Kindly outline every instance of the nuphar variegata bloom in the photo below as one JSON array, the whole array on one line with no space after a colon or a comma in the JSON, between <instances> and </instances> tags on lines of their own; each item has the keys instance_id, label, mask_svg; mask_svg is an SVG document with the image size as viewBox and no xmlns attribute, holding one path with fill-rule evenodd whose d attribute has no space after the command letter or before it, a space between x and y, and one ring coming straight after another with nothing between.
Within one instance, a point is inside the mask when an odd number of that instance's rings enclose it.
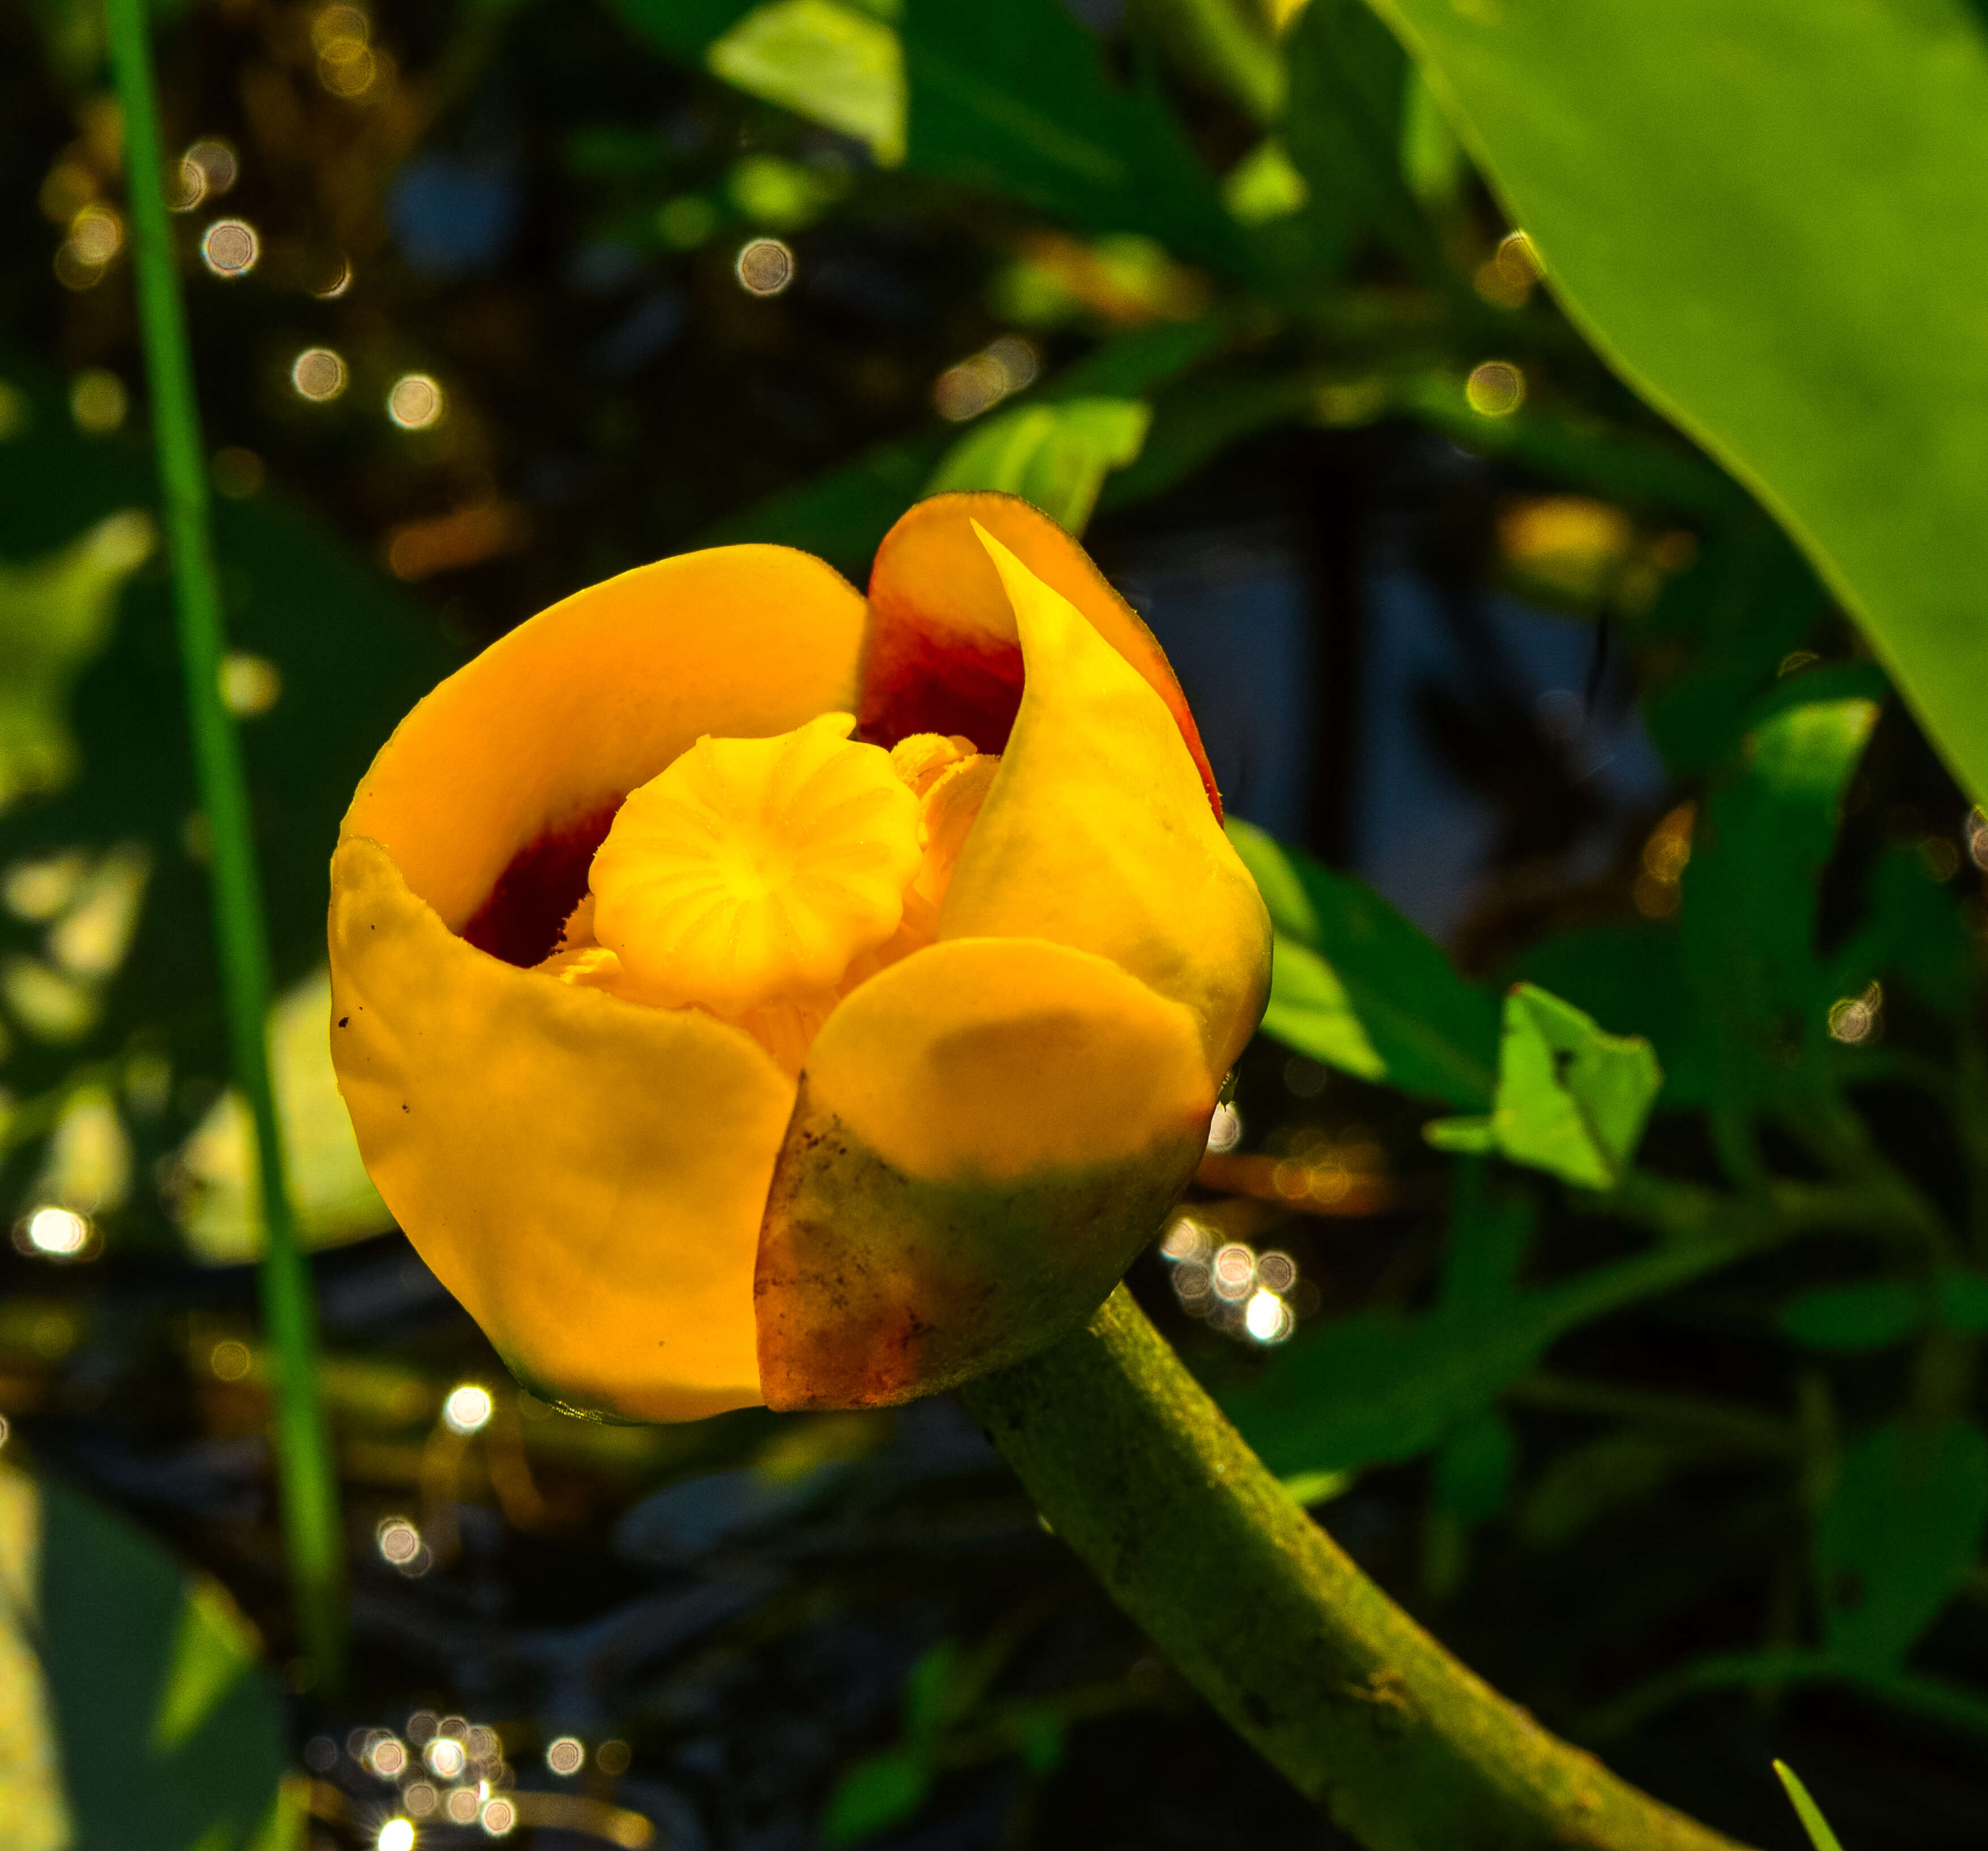
<instances>
[{"instance_id":1,"label":"nuphar variegata bloom","mask_svg":"<svg viewBox=\"0 0 1988 1851\"><path fill-rule=\"evenodd\" d=\"M578 594L509 634L421 702L378 755L348 812L333 868L333 1058L369 1169L411 1240L526 1383L569 1406L638 1420L688 1419L762 1400L779 1407L881 1404L935 1389L1027 1355L1087 1317L1154 1232L1197 1162L1219 1082L1256 1024L1267 988L1270 932L1259 896L1226 841L1195 726L1161 648L1068 535L1025 503L1001 496L945 496L915 507L879 550L867 601L820 560L782 547L734 547L668 559Z\"/></svg>"}]
</instances>

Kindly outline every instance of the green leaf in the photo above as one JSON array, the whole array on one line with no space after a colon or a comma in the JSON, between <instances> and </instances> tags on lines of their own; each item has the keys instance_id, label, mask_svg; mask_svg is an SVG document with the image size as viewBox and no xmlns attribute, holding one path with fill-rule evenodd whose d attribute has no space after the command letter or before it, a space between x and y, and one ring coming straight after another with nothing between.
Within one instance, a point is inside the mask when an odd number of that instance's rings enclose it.
<instances>
[{"instance_id":1,"label":"green leaf","mask_svg":"<svg viewBox=\"0 0 1988 1851\"><path fill-rule=\"evenodd\" d=\"M1441 949L1363 883L1329 870L1245 821L1229 820L1229 838L1258 883L1276 931L1271 1000L1263 1024L1266 1033L1312 1057L1366 1079L1462 1108L1489 1105L1497 1047L1496 1005L1490 995L1459 976Z\"/></svg>"},{"instance_id":2,"label":"green leaf","mask_svg":"<svg viewBox=\"0 0 1988 1851\"><path fill-rule=\"evenodd\" d=\"M1348 226L1368 226L1425 278L1442 275L1446 269L1433 233L1401 171L1402 117L1408 67L1398 47L1361 0L1310 0L1285 36L1289 84L1281 134L1318 215Z\"/></svg>"},{"instance_id":3,"label":"green leaf","mask_svg":"<svg viewBox=\"0 0 1988 1851\"><path fill-rule=\"evenodd\" d=\"M1772 1764L1810 1841L1814 1851L1843 1851L1839 1842L1804 1785L1790 1768L1777 1759Z\"/></svg>"},{"instance_id":4,"label":"green leaf","mask_svg":"<svg viewBox=\"0 0 1988 1851\"><path fill-rule=\"evenodd\" d=\"M907 96L904 55L895 30L866 11L831 0L771 0L741 18L709 45L704 58L710 69L739 89L866 144L881 164L895 165L904 157Z\"/></svg>"},{"instance_id":5,"label":"green leaf","mask_svg":"<svg viewBox=\"0 0 1988 1851\"><path fill-rule=\"evenodd\" d=\"M21 1768L36 1753L19 1731L35 1729L37 1711L54 1724L76 1851L184 1851L194 1844L241 1845L270 1812L285 1759L282 1727L272 1689L254 1667L254 1636L218 1583L186 1570L130 1524L61 1486L0 1467L0 1581L12 1592L0 1654L26 1621L40 1655L40 1694L24 1689L0 1739L0 1768ZM21 1814L15 1788L6 1792L9 1846L47 1809Z\"/></svg>"},{"instance_id":6,"label":"green leaf","mask_svg":"<svg viewBox=\"0 0 1988 1851\"><path fill-rule=\"evenodd\" d=\"M707 47L754 8L754 0L610 0L614 9L627 24L658 48L686 61L701 62Z\"/></svg>"},{"instance_id":7,"label":"green leaf","mask_svg":"<svg viewBox=\"0 0 1988 1851\"><path fill-rule=\"evenodd\" d=\"M1646 1040L1604 1033L1585 1013L1535 986L1520 983L1507 993L1493 1112L1488 1118L1439 1121L1425 1129L1429 1141L1440 1149L1497 1152L1512 1161L1547 1171L1576 1186L1604 1190L1617 1186L1641 1139L1644 1123L1663 1081L1654 1053Z\"/></svg>"},{"instance_id":8,"label":"green leaf","mask_svg":"<svg viewBox=\"0 0 1988 1851\"><path fill-rule=\"evenodd\" d=\"M1359 1313L1301 1335L1278 1350L1253 1382L1222 1398L1222 1408L1275 1474L1284 1479L1409 1460L1436 1444L1456 1423L1486 1406L1564 1332L1628 1303L1673 1288L1732 1258L1737 1250L1719 1242L1682 1242L1587 1272L1549 1288L1448 1304L1417 1316L1388 1310Z\"/></svg>"},{"instance_id":9,"label":"green leaf","mask_svg":"<svg viewBox=\"0 0 1988 1851\"><path fill-rule=\"evenodd\" d=\"M1504 973L1510 982L1529 982L1567 1000L1618 1033L1639 1036L1652 1043L1663 1074L1662 1101L1675 1105L1700 1103L1704 1094L1703 1057L1680 962L1678 933L1668 926L1637 921L1577 929L1524 949Z\"/></svg>"},{"instance_id":10,"label":"green leaf","mask_svg":"<svg viewBox=\"0 0 1988 1851\"><path fill-rule=\"evenodd\" d=\"M1988 491L1988 327L1980 314L1978 279L1988 269L1988 196L1965 178L1988 169L1988 49L1969 9L1952 0L1901 5L1815 5L1810 0L1686 0L1655 9L1632 0L1557 0L1464 6L1448 0L1374 0L1423 66L1512 218L1531 235L1561 304L1624 377L1729 467L1775 512L1863 625L1927 730L1976 797L1988 794L1988 738L1977 692L1988 681L1988 630L1980 622L1979 528ZM1908 494L1873 494L1881 482L1909 484Z\"/></svg>"},{"instance_id":11,"label":"green leaf","mask_svg":"<svg viewBox=\"0 0 1988 1851\"><path fill-rule=\"evenodd\" d=\"M1940 1274L1935 1282L1935 1301L1940 1321L1948 1328L1965 1332L1988 1332L1988 1279L1980 1274L1966 1271L1949 1271Z\"/></svg>"},{"instance_id":12,"label":"green leaf","mask_svg":"<svg viewBox=\"0 0 1988 1851\"><path fill-rule=\"evenodd\" d=\"M1946 1016L1963 1015L1970 1007L1979 976L1978 953L1959 897L1932 869L1916 847L1900 846L1882 854L1871 875L1865 921L1833 960L1831 988L1839 995L1854 993L1875 973L1898 979L1926 1007Z\"/></svg>"},{"instance_id":13,"label":"green leaf","mask_svg":"<svg viewBox=\"0 0 1988 1851\"><path fill-rule=\"evenodd\" d=\"M1239 235L1211 177L1149 81L1121 89L1107 76L1100 42L1057 0L1011 0L999 8L958 4L957 0L906 0L901 29L911 92L907 160L921 171L1009 197L1096 230L1146 232L1178 253L1204 261L1233 261Z\"/></svg>"},{"instance_id":14,"label":"green leaf","mask_svg":"<svg viewBox=\"0 0 1988 1851\"><path fill-rule=\"evenodd\" d=\"M946 1727L956 1717L967 1680L961 1653L955 1642L945 1639L924 1652L914 1663L906 1678L904 1694L904 1733L908 1741L928 1750Z\"/></svg>"},{"instance_id":15,"label":"green leaf","mask_svg":"<svg viewBox=\"0 0 1988 1851\"><path fill-rule=\"evenodd\" d=\"M830 1846L847 1845L871 1837L912 1818L921 1806L933 1782L933 1770L922 1756L908 1749L893 1749L859 1761L841 1776L830 1795L821 1824L822 1837Z\"/></svg>"},{"instance_id":16,"label":"green leaf","mask_svg":"<svg viewBox=\"0 0 1988 1851\"><path fill-rule=\"evenodd\" d=\"M1236 164L1222 179L1222 196L1230 212L1245 224L1260 224L1299 211L1309 199L1309 188L1279 140L1270 137Z\"/></svg>"},{"instance_id":17,"label":"green leaf","mask_svg":"<svg viewBox=\"0 0 1988 1851\"><path fill-rule=\"evenodd\" d=\"M1828 599L1809 566L1784 536L1757 512L1710 521L1695 560L1685 571L1666 580L1655 607L1635 628L1645 665L1641 707L1652 736L1675 777L1702 777L1735 750L1752 706L1773 688L1781 662L1808 638L1827 608Z\"/></svg>"},{"instance_id":18,"label":"green leaf","mask_svg":"<svg viewBox=\"0 0 1988 1851\"><path fill-rule=\"evenodd\" d=\"M298 1235L307 1249L340 1245L384 1231L394 1220L367 1174L331 1064L328 1041L330 997L328 970L321 969L279 999L268 1024L271 1059ZM216 1101L178 1156L172 1207L194 1257L209 1264L235 1264L262 1257L265 1230L252 1125L239 1094L231 1089Z\"/></svg>"},{"instance_id":19,"label":"green leaf","mask_svg":"<svg viewBox=\"0 0 1988 1851\"><path fill-rule=\"evenodd\" d=\"M136 509L107 515L59 550L22 565L0 561L0 810L28 794L59 787L74 777L80 754L71 729L69 706L83 669L109 644L121 587L153 551L156 533L150 516Z\"/></svg>"},{"instance_id":20,"label":"green leaf","mask_svg":"<svg viewBox=\"0 0 1988 1851\"><path fill-rule=\"evenodd\" d=\"M182 1748L200 1729L233 1687L255 1663L258 1642L233 1603L216 1583L201 1580L191 1585L181 1609L168 1668L153 1724L151 1744L155 1751L170 1754Z\"/></svg>"},{"instance_id":21,"label":"green leaf","mask_svg":"<svg viewBox=\"0 0 1988 1851\"><path fill-rule=\"evenodd\" d=\"M1814 1540L1814 1568L1829 1650L1850 1670L1875 1673L1891 1672L1969 1574L1988 1528L1988 1439L1972 1423L1956 1420L1929 1426L1899 1422L1879 1427L1846 1451L1834 1491L1819 1517Z\"/></svg>"},{"instance_id":22,"label":"green leaf","mask_svg":"<svg viewBox=\"0 0 1988 1851\"><path fill-rule=\"evenodd\" d=\"M1647 1499L1703 1450L1689 1443L1632 1431L1611 1433L1556 1452L1526 1493L1516 1515L1519 1533L1533 1547L1551 1550L1567 1545L1603 1517Z\"/></svg>"},{"instance_id":23,"label":"green leaf","mask_svg":"<svg viewBox=\"0 0 1988 1851\"><path fill-rule=\"evenodd\" d=\"M959 440L942 461L924 490L928 494L970 489L1001 490L1020 496L1080 536L1108 472L1132 462L1138 455L1152 417L1151 408L1136 398L1080 397L1019 406L991 416Z\"/></svg>"},{"instance_id":24,"label":"green leaf","mask_svg":"<svg viewBox=\"0 0 1988 1851\"><path fill-rule=\"evenodd\" d=\"M1503 1511L1508 1495L1516 1455L1516 1439L1509 1423L1493 1409L1486 1408L1459 1424L1443 1441L1435 1456L1432 1490L1436 1508L1462 1524L1473 1525L1489 1521Z\"/></svg>"},{"instance_id":25,"label":"green leaf","mask_svg":"<svg viewBox=\"0 0 1988 1851\"><path fill-rule=\"evenodd\" d=\"M1712 1095L1736 1106L1763 1104L1786 1096L1801 1067L1827 1041L1826 1011L1834 992L1814 944L1819 881L1834 847L1842 800L1878 716L1870 669L1854 668L1792 677L1757 706L1736 760L1711 789L1683 877L1679 950L1702 1030Z\"/></svg>"},{"instance_id":26,"label":"green leaf","mask_svg":"<svg viewBox=\"0 0 1988 1851\"><path fill-rule=\"evenodd\" d=\"M1777 1321L1783 1333L1800 1344L1821 1350L1853 1353L1881 1350L1906 1340L1923 1325L1926 1308L1923 1293L1915 1284L1905 1280L1880 1280L1852 1285L1815 1288L1800 1294L1781 1307Z\"/></svg>"}]
</instances>

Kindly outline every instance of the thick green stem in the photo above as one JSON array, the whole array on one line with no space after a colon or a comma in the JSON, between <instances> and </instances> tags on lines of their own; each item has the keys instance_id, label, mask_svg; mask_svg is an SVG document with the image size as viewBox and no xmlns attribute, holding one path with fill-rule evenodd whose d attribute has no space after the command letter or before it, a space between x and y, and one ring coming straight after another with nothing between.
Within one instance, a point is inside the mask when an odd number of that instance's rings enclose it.
<instances>
[{"instance_id":1,"label":"thick green stem","mask_svg":"<svg viewBox=\"0 0 1988 1851\"><path fill-rule=\"evenodd\" d=\"M172 563L179 644L199 794L211 845L215 930L234 1073L253 1116L267 1243L259 1287L275 1362L273 1433L287 1553L302 1642L321 1684L335 1688L343 1678L343 1558L337 1487L315 1369L316 1318L310 1277L296 1241L265 1037L270 990L268 954L245 780L237 734L220 694L225 630L211 536L208 484L189 348L162 183L164 168L145 0L106 0L110 42L126 151L132 249L165 529Z\"/></svg>"},{"instance_id":2,"label":"thick green stem","mask_svg":"<svg viewBox=\"0 0 1988 1851\"><path fill-rule=\"evenodd\" d=\"M1557 1739L1463 1667L1381 1592L1273 1480L1121 1288L1084 1330L1027 1362L969 1385L962 1394L1051 1524L1182 1673L1260 1754L1372 1851L1536 1851L1578 1844L1594 1851L1736 1851L1733 1842L1660 1804L1612 1775L1591 1755Z\"/></svg>"}]
</instances>

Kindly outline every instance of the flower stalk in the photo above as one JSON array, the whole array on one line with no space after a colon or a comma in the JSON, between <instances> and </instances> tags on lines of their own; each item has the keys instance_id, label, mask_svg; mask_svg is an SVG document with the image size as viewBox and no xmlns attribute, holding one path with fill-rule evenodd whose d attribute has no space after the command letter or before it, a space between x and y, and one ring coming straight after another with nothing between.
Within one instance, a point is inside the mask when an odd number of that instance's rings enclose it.
<instances>
[{"instance_id":1,"label":"flower stalk","mask_svg":"<svg viewBox=\"0 0 1988 1851\"><path fill-rule=\"evenodd\" d=\"M1386 1596L1285 1491L1188 1372L1121 1285L1086 1328L1029 1361L968 1384L960 1392L1053 1528L1216 1711L1295 1785L1371 1851L1538 1851L1574 1844L1597 1851L1740 1851L1734 1842L1654 1800L1546 1730L1466 1669Z\"/></svg>"},{"instance_id":2,"label":"flower stalk","mask_svg":"<svg viewBox=\"0 0 1988 1851\"><path fill-rule=\"evenodd\" d=\"M106 0L111 63L123 120L132 250L164 525L173 574L179 648L200 800L211 838L215 931L234 1074L252 1115L268 1245L259 1284L273 1359L272 1426L286 1545L300 1640L320 1688L334 1691L342 1681L343 1647L343 1555L336 1482L315 1366L316 1312L310 1277L298 1244L268 1059L265 1028L270 1000L269 960L239 737L220 693L225 629L211 540L208 488L189 347L162 184L164 164L145 0Z\"/></svg>"}]
</instances>

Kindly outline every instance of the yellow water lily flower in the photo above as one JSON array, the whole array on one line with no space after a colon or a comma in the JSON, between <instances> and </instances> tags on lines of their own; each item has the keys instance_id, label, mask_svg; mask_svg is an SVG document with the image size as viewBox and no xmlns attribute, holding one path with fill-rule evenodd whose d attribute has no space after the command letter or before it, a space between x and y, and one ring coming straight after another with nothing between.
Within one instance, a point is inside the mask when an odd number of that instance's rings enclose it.
<instances>
[{"instance_id":1,"label":"yellow water lily flower","mask_svg":"<svg viewBox=\"0 0 1988 1851\"><path fill-rule=\"evenodd\" d=\"M762 1401L778 1408L887 1404L1029 1355L1087 1317L1157 1228L1198 1162L1220 1081L1254 1028L1267 993L1270 927L1256 887L1227 842L1199 736L1162 651L1072 538L1018 499L982 494L936 496L911 509L879 549L867 601L823 561L780 547L730 547L664 560L578 594L518 628L441 685L401 722L360 783L333 857L330 925L333 1060L368 1170L408 1237L525 1382L570 1408L634 1420L683 1420Z\"/></svg>"}]
</instances>

